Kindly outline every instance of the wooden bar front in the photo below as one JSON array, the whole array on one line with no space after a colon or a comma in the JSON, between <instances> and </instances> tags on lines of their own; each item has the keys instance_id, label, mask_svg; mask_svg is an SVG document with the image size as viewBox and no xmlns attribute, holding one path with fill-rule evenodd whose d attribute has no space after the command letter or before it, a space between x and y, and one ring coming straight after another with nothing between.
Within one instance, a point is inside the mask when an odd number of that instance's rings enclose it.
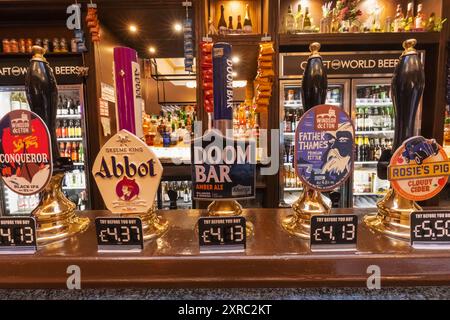
<instances>
[{"instance_id":1,"label":"wooden bar front","mask_svg":"<svg viewBox=\"0 0 450 320\"><path fill-rule=\"evenodd\" d=\"M81 268L81 288L122 287L282 287L325 286L358 286L365 287L368 276L367 269L371 264L381 267L381 286L400 285L450 285L450 251L423 251L415 250L405 243L392 241L385 237L373 233L360 223L357 253L310 253L308 242L288 235L280 226L280 219L292 211L288 209L255 209L244 212L248 219L254 223L255 233L248 241L247 253L243 254L199 254L198 240L195 230L195 224L202 211L197 210L181 211L165 211L161 214L170 221L170 229L163 237L153 242L147 242L142 253L98 254L93 223L85 233L61 243L59 247L40 248L35 255L0 255L0 288L66 288L68 266L76 265ZM358 213L361 221L367 210L337 209L336 213ZM80 214L92 218L107 215L107 211L90 211Z\"/></svg>"}]
</instances>

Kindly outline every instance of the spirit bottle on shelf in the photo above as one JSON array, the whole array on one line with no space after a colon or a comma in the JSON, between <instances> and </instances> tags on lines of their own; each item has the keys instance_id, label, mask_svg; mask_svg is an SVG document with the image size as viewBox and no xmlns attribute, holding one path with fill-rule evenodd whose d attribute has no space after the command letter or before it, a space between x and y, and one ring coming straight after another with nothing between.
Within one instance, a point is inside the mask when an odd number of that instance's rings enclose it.
<instances>
[{"instance_id":1,"label":"spirit bottle on shelf","mask_svg":"<svg viewBox=\"0 0 450 320\"><path fill-rule=\"evenodd\" d=\"M285 28L287 33L293 33L295 30L295 18L292 12L292 8L291 5L289 5L287 13L285 17Z\"/></svg>"},{"instance_id":2,"label":"spirit bottle on shelf","mask_svg":"<svg viewBox=\"0 0 450 320\"><path fill-rule=\"evenodd\" d=\"M310 31L312 26L311 21L310 15L309 12L309 7L305 7L305 12L303 22L303 30L306 31Z\"/></svg>"},{"instance_id":3,"label":"spirit bottle on shelf","mask_svg":"<svg viewBox=\"0 0 450 320\"><path fill-rule=\"evenodd\" d=\"M220 8L221 12L220 17L218 25L219 34L224 35L226 34L228 29L227 26L224 16L224 7L222 4Z\"/></svg>"},{"instance_id":4,"label":"spirit bottle on shelf","mask_svg":"<svg viewBox=\"0 0 450 320\"><path fill-rule=\"evenodd\" d=\"M414 21L413 6L413 2L409 2L407 5L407 13L405 18L406 20L406 25L407 31L412 31L410 30L414 29Z\"/></svg>"},{"instance_id":5,"label":"spirit bottle on shelf","mask_svg":"<svg viewBox=\"0 0 450 320\"><path fill-rule=\"evenodd\" d=\"M295 28L297 32L302 32L303 30L303 19L304 19L301 6L301 2L300 4L299 2L297 12L295 16L295 18L296 28Z\"/></svg>"},{"instance_id":6,"label":"spirit bottle on shelf","mask_svg":"<svg viewBox=\"0 0 450 320\"><path fill-rule=\"evenodd\" d=\"M396 13L393 24L393 32L398 32L403 31L403 27L402 22L403 24L404 15L402 9L401 4L397 4Z\"/></svg>"},{"instance_id":7,"label":"spirit bottle on shelf","mask_svg":"<svg viewBox=\"0 0 450 320\"><path fill-rule=\"evenodd\" d=\"M246 4L246 13L244 19L244 27L243 29L245 33L251 33L253 32L253 28L251 19L249 10L249 6L250 5Z\"/></svg>"},{"instance_id":8,"label":"spirit bottle on shelf","mask_svg":"<svg viewBox=\"0 0 450 320\"><path fill-rule=\"evenodd\" d=\"M417 14L415 18L414 24L417 31L424 31L425 29L426 18L424 13L423 12L423 4L421 3L419 3L417 7Z\"/></svg>"}]
</instances>

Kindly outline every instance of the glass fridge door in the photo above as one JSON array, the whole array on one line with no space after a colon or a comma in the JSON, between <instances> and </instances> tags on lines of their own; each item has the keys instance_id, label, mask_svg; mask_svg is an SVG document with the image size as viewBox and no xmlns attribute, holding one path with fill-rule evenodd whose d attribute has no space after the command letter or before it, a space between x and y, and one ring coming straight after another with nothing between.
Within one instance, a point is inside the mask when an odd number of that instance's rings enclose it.
<instances>
[{"instance_id":1,"label":"glass fridge door","mask_svg":"<svg viewBox=\"0 0 450 320\"><path fill-rule=\"evenodd\" d=\"M280 186L280 207L290 207L299 198L302 187L301 183L295 172L293 165L294 157L294 143L295 129L300 118L304 112L301 99L301 80L286 80L280 82L280 163L279 180ZM338 106L344 108L349 112L349 100L349 80L336 80L328 80L328 91L326 103ZM341 188L340 193L339 206L345 206L345 201L344 188Z\"/></svg>"},{"instance_id":2,"label":"glass fridge door","mask_svg":"<svg viewBox=\"0 0 450 320\"><path fill-rule=\"evenodd\" d=\"M57 115L56 130L57 139L60 153L65 155L71 157L74 163L74 170L67 173L63 182L63 190L68 198L76 204L78 209L82 210L90 208L87 185L88 171L85 164L86 154L86 140L84 104L84 97L82 85L62 85L58 87L58 94L59 98ZM37 195L33 196L22 196L15 193L10 190L2 183L3 204L2 206L4 215L11 215L30 214L33 209L38 205L39 200ZM0 87L0 116L4 116L7 112L17 109L29 109L25 94L24 87Z\"/></svg>"},{"instance_id":3,"label":"glass fridge door","mask_svg":"<svg viewBox=\"0 0 450 320\"><path fill-rule=\"evenodd\" d=\"M390 85L391 79L362 79L353 81L352 92L353 105L352 112L356 132L355 137L355 163L352 190L352 197L353 207L362 208L367 208L376 207L376 203L384 196L389 188L389 182L378 178L376 173L377 163L382 152L386 148L391 148L394 136L394 113L393 106L390 94Z\"/></svg>"}]
</instances>

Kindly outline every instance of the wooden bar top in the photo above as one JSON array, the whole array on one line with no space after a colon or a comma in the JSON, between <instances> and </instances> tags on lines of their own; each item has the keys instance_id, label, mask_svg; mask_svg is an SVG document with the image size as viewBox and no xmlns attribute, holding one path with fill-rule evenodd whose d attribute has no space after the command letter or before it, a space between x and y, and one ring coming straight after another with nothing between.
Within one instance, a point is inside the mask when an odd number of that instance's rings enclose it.
<instances>
[{"instance_id":1,"label":"wooden bar top","mask_svg":"<svg viewBox=\"0 0 450 320\"><path fill-rule=\"evenodd\" d=\"M170 221L170 228L164 236L152 242L146 242L142 253L98 253L93 222L87 231L56 245L40 248L35 255L0 255L0 288L66 288L68 266L75 265L81 267L81 288L122 287L291 287L316 286L365 286L368 277L367 268L372 265L380 266L382 286L399 285L450 285L450 251L434 250L414 250L407 243L391 240L381 235L372 233L362 222L363 215L372 211L353 209L336 209L333 213L357 213L360 217L358 251L350 253L311 253L308 242L289 235L281 227L280 220L293 211L289 209L248 209L243 213L254 225L254 235L248 239L246 254L199 254L198 237L194 231L197 218L205 212L197 210L160 211L161 215ZM92 218L108 215L107 211L86 211L78 214Z\"/></svg>"}]
</instances>

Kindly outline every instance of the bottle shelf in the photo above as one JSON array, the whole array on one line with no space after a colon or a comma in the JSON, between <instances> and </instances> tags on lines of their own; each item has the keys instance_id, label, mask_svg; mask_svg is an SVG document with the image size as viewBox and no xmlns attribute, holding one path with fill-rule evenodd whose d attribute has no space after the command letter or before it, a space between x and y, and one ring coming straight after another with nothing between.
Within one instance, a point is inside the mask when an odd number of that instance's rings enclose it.
<instances>
[{"instance_id":1,"label":"bottle shelf","mask_svg":"<svg viewBox=\"0 0 450 320\"><path fill-rule=\"evenodd\" d=\"M84 139L80 137L81 138L57 138L57 141L62 142L74 142L81 141Z\"/></svg>"},{"instance_id":2,"label":"bottle shelf","mask_svg":"<svg viewBox=\"0 0 450 320\"><path fill-rule=\"evenodd\" d=\"M283 132L284 137L285 136L290 136L288 137L292 136L292 138L295 134L295 132Z\"/></svg>"},{"instance_id":3,"label":"bottle shelf","mask_svg":"<svg viewBox=\"0 0 450 320\"><path fill-rule=\"evenodd\" d=\"M298 100L294 100L290 101L285 101L284 106L286 108L299 108L303 107L302 103ZM325 102L325 104L337 106L341 106L341 103L337 102Z\"/></svg>"},{"instance_id":4,"label":"bottle shelf","mask_svg":"<svg viewBox=\"0 0 450 320\"><path fill-rule=\"evenodd\" d=\"M303 189L302 187L298 187L294 188L290 187L292 188L285 188L282 190L287 191L302 191Z\"/></svg>"},{"instance_id":5,"label":"bottle shelf","mask_svg":"<svg viewBox=\"0 0 450 320\"><path fill-rule=\"evenodd\" d=\"M82 190L86 189L86 186L74 186L76 187L63 186L62 189L65 190Z\"/></svg>"},{"instance_id":6,"label":"bottle shelf","mask_svg":"<svg viewBox=\"0 0 450 320\"><path fill-rule=\"evenodd\" d=\"M292 34L280 34L280 46L287 46L308 45L313 42L316 41L320 43L326 43L330 45L340 45L343 43L355 45L359 44L364 45L368 43L375 45L398 44L412 37L416 38L419 44L432 44L439 43L440 37L440 32L378 32L374 33L370 32L366 33L362 32L356 33L314 33Z\"/></svg>"},{"instance_id":7,"label":"bottle shelf","mask_svg":"<svg viewBox=\"0 0 450 320\"><path fill-rule=\"evenodd\" d=\"M239 34L217 35L213 35L212 38L214 42L225 42L229 43L233 45L246 45L246 46L260 43L263 36L262 34L252 33L243 33Z\"/></svg>"},{"instance_id":8,"label":"bottle shelf","mask_svg":"<svg viewBox=\"0 0 450 320\"><path fill-rule=\"evenodd\" d=\"M74 162L73 165L76 166L85 166L84 162Z\"/></svg>"},{"instance_id":9,"label":"bottle shelf","mask_svg":"<svg viewBox=\"0 0 450 320\"><path fill-rule=\"evenodd\" d=\"M379 131L355 131L355 135L387 135L394 134L394 130L383 130Z\"/></svg>"},{"instance_id":10,"label":"bottle shelf","mask_svg":"<svg viewBox=\"0 0 450 320\"><path fill-rule=\"evenodd\" d=\"M73 119L77 120L81 119L81 114L76 114L78 115L58 115L57 114L56 119Z\"/></svg>"},{"instance_id":11,"label":"bottle shelf","mask_svg":"<svg viewBox=\"0 0 450 320\"><path fill-rule=\"evenodd\" d=\"M59 57L70 56L80 56L83 54L80 52L46 52L45 56L48 57L56 57L61 56ZM0 57L31 57L32 55L32 53L10 53L0 52Z\"/></svg>"},{"instance_id":12,"label":"bottle shelf","mask_svg":"<svg viewBox=\"0 0 450 320\"><path fill-rule=\"evenodd\" d=\"M362 192L364 193L353 193L353 196L380 196L380 197L385 195L385 193L373 193L367 192L369 193Z\"/></svg>"},{"instance_id":13,"label":"bottle shelf","mask_svg":"<svg viewBox=\"0 0 450 320\"><path fill-rule=\"evenodd\" d=\"M357 165L375 165L379 162L377 161L355 161L354 164Z\"/></svg>"},{"instance_id":14,"label":"bottle shelf","mask_svg":"<svg viewBox=\"0 0 450 320\"><path fill-rule=\"evenodd\" d=\"M387 106L391 106L393 105L392 101L381 101L383 102L377 101L362 101L358 99L356 99L356 101L355 105L357 108L360 107L372 107Z\"/></svg>"}]
</instances>

